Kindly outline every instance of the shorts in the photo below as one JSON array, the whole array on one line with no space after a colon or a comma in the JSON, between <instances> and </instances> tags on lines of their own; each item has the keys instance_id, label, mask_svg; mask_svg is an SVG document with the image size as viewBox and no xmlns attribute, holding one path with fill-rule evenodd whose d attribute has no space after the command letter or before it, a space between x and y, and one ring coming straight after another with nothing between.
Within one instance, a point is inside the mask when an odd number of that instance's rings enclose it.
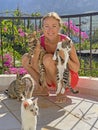
<instances>
[{"instance_id":1,"label":"shorts","mask_svg":"<svg viewBox=\"0 0 98 130\"><path fill-rule=\"evenodd\" d=\"M79 77L78 73L74 72L75 71L70 70L71 78L71 83L70 83L72 88L75 88L78 82L79 78Z\"/></svg>"},{"instance_id":2,"label":"shorts","mask_svg":"<svg viewBox=\"0 0 98 130\"><path fill-rule=\"evenodd\" d=\"M70 70L71 78L71 83L70 84L72 88L75 88L78 82L79 78L79 77L78 73L74 72L75 71ZM48 87L52 87L52 88L56 89L56 86L53 82L52 84L48 84L47 83Z\"/></svg>"}]
</instances>

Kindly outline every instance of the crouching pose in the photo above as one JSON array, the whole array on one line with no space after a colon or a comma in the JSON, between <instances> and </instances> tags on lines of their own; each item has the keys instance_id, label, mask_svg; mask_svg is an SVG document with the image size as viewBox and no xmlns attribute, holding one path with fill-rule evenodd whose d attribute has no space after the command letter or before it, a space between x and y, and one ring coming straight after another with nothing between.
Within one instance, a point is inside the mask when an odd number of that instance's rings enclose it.
<instances>
[{"instance_id":1,"label":"crouching pose","mask_svg":"<svg viewBox=\"0 0 98 130\"><path fill-rule=\"evenodd\" d=\"M57 84L57 65L55 60L53 60L53 56L57 47L57 44L62 41L70 40L71 39L67 36L63 34L59 33L61 28L62 23L61 19L58 15L58 14L54 12L51 12L49 13L43 17L42 22L42 26L43 34L40 38L40 44L37 45L33 56L31 60L31 64L29 64L29 61L28 54L24 54L22 58L22 62L23 66L34 79L36 82L36 86L37 86L34 91L34 94L39 95L48 95L49 93L48 88L54 88L54 90L56 90ZM77 85L78 81L78 73L80 65L76 52L75 48L72 42L71 46L71 50L70 48L68 63L69 75L69 80L70 84L72 87L73 88ZM38 63L41 47L42 47L45 49L46 53L43 57L43 63L45 70L45 77L46 87L42 87L39 82L40 80L40 75ZM66 94L64 93L60 93L58 94L57 95L57 99L55 100L59 100L61 102L66 102ZM63 57L64 53L63 55L62 50L59 55L62 57Z\"/></svg>"}]
</instances>

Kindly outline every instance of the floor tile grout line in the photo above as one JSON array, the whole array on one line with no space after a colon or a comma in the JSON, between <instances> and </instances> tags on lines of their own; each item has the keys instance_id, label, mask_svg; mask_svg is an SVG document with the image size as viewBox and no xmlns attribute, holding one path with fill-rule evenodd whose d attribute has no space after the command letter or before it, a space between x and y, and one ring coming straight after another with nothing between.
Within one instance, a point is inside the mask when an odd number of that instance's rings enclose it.
<instances>
[{"instance_id":1,"label":"floor tile grout line","mask_svg":"<svg viewBox=\"0 0 98 130\"><path fill-rule=\"evenodd\" d=\"M6 102L5 104L2 100L2 102L8 110L19 122L21 125L21 121L17 118L17 116L13 114L13 113L8 107L6 104ZM15 111L15 110L14 109L14 111Z\"/></svg>"},{"instance_id":2,"label":"floor tile grout line","mask_svg":"<svg viewBox=\"0 0 98 130\"><path fill-rule=\"evenodd\" d=\"M56 127L58 124L60 122L66 117L70 114L74 116L79 119L81 118L75 116L72 112L76 107L84 101L84 99L82 99L80 103L75 106L71 111L69 111L65 109L63 109L69 113L62 119L57 123L56 123L54 127ZM59 105L51 100L48 100L50 99L46 97L47 100L53 103L60 108L61 108L63 107Z\"/></svg>"},{"instance_id":3,"label":"floor tile grout line","mask_svg":"<svg viewBox=\"0 0 98 130\"><path fill-rule=\"evenodd\" d=\"M72 111L84 101L86 100L84 99L82 99L80 103L75 106L71 111L65 110L66 111L69 113L62 119L60 120L62 120L70 114L74 116L80 120L78 122L83 119L83 118L86 114L89 109L95 104L97 103L92 103L91 101L92 104L90 108L84 113L82 117L79 117L72 113ZM48 100L53 103L57 106L61 108L63 107L59 105L51 100L48 99L50 98L45 98ZM60 121L57 123L56 124L54 127L56 127L57 126L59 122L62 122ZM84 121L84 122L89 124L90 125L92 124L87 123L89 122ZM90 101L85 101L88 102ZM72 130L74 127L73 125L73 127ZM95 126L94 128L96 128ZM77 123L76 122L76 124L77 124Z\"/></svg>"},{"instance_id":4,"label":"floor tile grout line","mask_svg":"<svg viewBox=\"0 0 98 130\"><path fill-rule=\"evenodd\" d=\"M92 127L92 125L86 121L81 119L83 119L83 118L86 114L92 107L94 104L93 102L92 104L86 112L84 113L83 114L79 119L79 121L74 125L72 129L76 128L75 127L81 120L86 123ZM95 128L95 127L94 126L94 128Z\"/></svg>"},{"instance_id":5,"label":"floor tile grout line","mask_svg":"<svg viewBox=\"0 0 98 130\"><path fill-rule=\"evenodd\" d=\"M91 130L94 128L98 129L98 127L94 126L98 120L98 116L96 120L97 121L95 121L90 129Z\"/></svg>"}]
</instances>

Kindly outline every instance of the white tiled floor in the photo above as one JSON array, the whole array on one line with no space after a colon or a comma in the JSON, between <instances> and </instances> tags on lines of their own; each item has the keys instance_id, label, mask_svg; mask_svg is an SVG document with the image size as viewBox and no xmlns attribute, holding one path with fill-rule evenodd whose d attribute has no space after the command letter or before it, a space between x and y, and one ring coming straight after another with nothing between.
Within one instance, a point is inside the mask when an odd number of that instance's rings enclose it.
<instances>
[{"instance_id":1,"label":"white tiled floor","mask_svg":"<svg viewBox=\"0 0 98 130\"><path fill-rule=\"evenodd\" d=\"M87 96L79 95L69 95L68 93L68 99L66 103L67 104L57 104L55 103L53 98L47 97L37 97L39 98L39 102L38 102L40 110L38 118L37 130L42 130L40 129L44 127L48 129L45 130L98 130L98 100L92 97L91 98ZM20 111L20 107L21 103L16 100L8 99L1 91L0 98L0 130L21 130L21 124Z\"/></svg>"}]
</instances>

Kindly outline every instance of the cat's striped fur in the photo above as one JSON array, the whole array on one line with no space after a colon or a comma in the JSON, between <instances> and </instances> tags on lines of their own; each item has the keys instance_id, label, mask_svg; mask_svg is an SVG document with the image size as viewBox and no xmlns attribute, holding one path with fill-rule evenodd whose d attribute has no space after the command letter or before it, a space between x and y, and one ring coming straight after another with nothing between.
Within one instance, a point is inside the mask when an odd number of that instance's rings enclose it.
<instances>
[{"instance_id":1,"label":"cat's striped fur","mask_svg":"<svg viewBox=\"0 0 98 130\"><path fill-rule=\"evenodd\" d=\"M72 42L69 38L68 40L64 41L58 43L56 50L53 57L53 60L56 60L57 64L57 87L56 94L62 93L62 95L65 91L66 87L68 87L72 93L78 93L78 91L73 90L73 89L70 84L69 81L69 70L67 65L69 57L69 52L71 49ZM62 58L59 54L59 52L61 49L64 53L64 58Z\"/></svg>"},{"instance_id":2,"label":"cat's striped fur","mask_svg":"<svg viewBox=\"0 0 98 130\"><path fill-rule=\"evenodd\" d=\"M18 99L16 100L20 101L24 95L25 98L31 98L32 96L35 85L35 81L34 80L29 74L24 74L26 75L22 76L18 74L17 75L16 80L12 81L8 88L5 92L9 97L9 98Z\"/></svg>"},{"instance_id":3,"label":"cat's striped fur","mask_svg":"<svg viewBox=\"0 0 98 130\"><path fill-rule=\"evenodd\" d=\"M9 88L5 90L5 92L8 96L9 98L16 99L19 101L21 100L23 94L24 96L25 94L25 86L26 86L24 82L22 80L22 76L18 74L16 75L16 79L10 83L9 87L7 87Z\"/></svg>"},{"instance_id":4,"label":"cat's striped fur","mask_svg":"<svg viewBox=\"0 0 98 130\"><path fill-rule=\"evenodd\" d=\"M37 36L36 32L32 32L34 33L28 34L28 42L29 50L28 54L29 60L29 64L31 64L31 60L34 54L34 51L38 43L39 45L40 43L40 42ZM46 86L45 79L45 69L43 63L43 57L46 53L46 52L43 47L41 47L41 51L39 57L39 64L38 62L39 68L40 77L39 81L40 85L44 86L42 87Z\"/></svg>"}]
</instances>

